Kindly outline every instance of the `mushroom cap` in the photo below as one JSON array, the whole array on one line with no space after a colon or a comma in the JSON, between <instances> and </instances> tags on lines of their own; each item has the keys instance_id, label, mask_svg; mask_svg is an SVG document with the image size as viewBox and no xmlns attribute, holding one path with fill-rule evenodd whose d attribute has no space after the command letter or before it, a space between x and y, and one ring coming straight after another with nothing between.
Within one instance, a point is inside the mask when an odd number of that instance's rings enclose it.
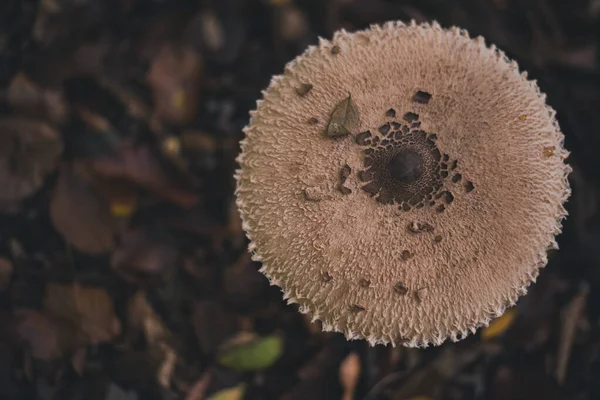
<instances>
[{"instance_id":1,"label":"mushroom cap","mask_svg":"<svg viewBox=\"0 0 600 400\"><path fill-rule=\"evenodd\" d=\"M236 200L250 244L249 249L271 283L280 287L289 303L299 303L299 310L322 322L323 330L343 332L349 340L364 338L371 343L413 346L441 345L447 338L457 342L501 314L523 294L547 262L547 251L557 247L555 239L567 214L564 205L570 194L563 134L535 81L530 81L503 52L458 28L444 29L438 25L392 22L353 33L338 31L331 41L322 39L286 66L284 74L273 78L251 115L238 159ZM337 122L347 128L345 134L328 135L329 122Z\"/></svg>"}]
</instances>

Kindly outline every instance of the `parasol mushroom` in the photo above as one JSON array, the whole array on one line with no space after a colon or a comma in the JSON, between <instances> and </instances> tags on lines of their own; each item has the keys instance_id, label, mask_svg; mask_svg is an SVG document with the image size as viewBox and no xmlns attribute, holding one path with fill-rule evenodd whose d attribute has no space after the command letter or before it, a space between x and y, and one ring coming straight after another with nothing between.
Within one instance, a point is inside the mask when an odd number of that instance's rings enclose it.
<instances>
[{"instance_id":1,"label":"parasol mushroom","mask_svg":"<svg viewBox=\"0 0 600 400\"><path fill-rule=\"evenodd\" d=\"M280 287L289 303L298 303L300 312L322 321L323 330L343 332L349 340L363 338L373 345L388 343L413 347L442 344L447 338L458 341L500 315L524 293L547 262L547 251L558 247L555 239L567 214L564 205L569 196L567 153L555 115L537 86L502 51L458 28L445 29L435 24L393 22L352 33L338 31L331 41L322 39L286 66L284 74L274 77L253 111L241 145L236 193L237 203L253 256L271 283Z\"/></svg>"}]
</instances>

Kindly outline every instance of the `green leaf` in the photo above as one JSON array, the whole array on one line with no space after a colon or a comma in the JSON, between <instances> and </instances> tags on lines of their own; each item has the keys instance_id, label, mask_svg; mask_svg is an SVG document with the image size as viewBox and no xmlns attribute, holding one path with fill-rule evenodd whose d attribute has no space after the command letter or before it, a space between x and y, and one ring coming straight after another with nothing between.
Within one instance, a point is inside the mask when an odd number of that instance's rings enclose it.
<instances>
[{"instance_id":1,"label":"green leaf","mask_svg":"<svg viewBox=\"0 0 600 400\"><path fill-rule=\"evenodd\" d=\"M252 371L264 369L269 367L278 360L281 354L283 346L282 339L277 336L274 335L261 338L257 338L249 342L239 344L223 349L218 356L218 362L222 365L229 368L240 371Z\"/></svg>"},{"instance_id":2,"label":"green leaf","mask_svg":"<svg viewBox=\"0 0 600 400\"><path fill-rule=\"evenodd\" d=\"M330 138L336 138L350 134L350 131L355 129L358 127L360 118L358 110L352 99L350 94L348 97L337 104L332 113L326 131L326 135Z\"/></svg>"},{"instance_id":3,"label":"green leaf","mask_svg":"<svg viewBox=\"0 0 600 400\"><path fill-rule=\"evenodd\" d=\"M225 389L218 392L207 398L207 400L242 400L245 393L246 387L246 383L242 383L237 386L232 388Z\"/></svg>"}]
</instances>

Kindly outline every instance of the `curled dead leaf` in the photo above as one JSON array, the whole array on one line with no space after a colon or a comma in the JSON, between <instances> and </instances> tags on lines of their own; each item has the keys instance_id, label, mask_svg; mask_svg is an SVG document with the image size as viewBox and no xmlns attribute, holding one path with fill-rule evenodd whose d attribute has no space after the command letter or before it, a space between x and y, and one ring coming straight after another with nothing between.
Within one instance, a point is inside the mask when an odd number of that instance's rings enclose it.
<instances>
[{"instance_id":1,"label":"curled dead leaf","mask_svg":"<svg viewBox=\"0 0 600 400\"><path fill-rule=\"evenodd\" d=\"M338 103L335 107L331 115L326 131L327 138L336 138L348 135L349 134L358 127L360 120L360 115L358 110L352 99L352 95L350 95Z\"/></svg>"}]
</instances>

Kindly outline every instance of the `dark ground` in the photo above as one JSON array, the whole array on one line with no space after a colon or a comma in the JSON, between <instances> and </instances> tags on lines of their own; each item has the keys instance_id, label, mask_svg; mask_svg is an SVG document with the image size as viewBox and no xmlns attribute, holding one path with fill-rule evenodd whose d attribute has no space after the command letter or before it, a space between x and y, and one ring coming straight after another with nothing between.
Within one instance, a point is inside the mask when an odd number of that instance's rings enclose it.
<instances>
[{"instance_id":1,"label":"dark ground","mask_svg":"<svg viewBox=\"0 0 600 400\"><path fill-rule=\"evenodd\" d=\"M600 0L75 0L1 0L0 5L0 188L0 399L191 399L380 399L600 399ZM341 335L321 333L291 306L283 304L278 288L269 286L249 257L233 201L235 158L248 113L271 77L319 36L330 37L337 28L357 29L389 19L413 19L460 26L495 43L535 78L558 113L574 168L568 218L556 252L527 297L492 326L458 343L424 350L384 347L370 348L362 341L346 342Z\"/></svg>"}]
</instances>

